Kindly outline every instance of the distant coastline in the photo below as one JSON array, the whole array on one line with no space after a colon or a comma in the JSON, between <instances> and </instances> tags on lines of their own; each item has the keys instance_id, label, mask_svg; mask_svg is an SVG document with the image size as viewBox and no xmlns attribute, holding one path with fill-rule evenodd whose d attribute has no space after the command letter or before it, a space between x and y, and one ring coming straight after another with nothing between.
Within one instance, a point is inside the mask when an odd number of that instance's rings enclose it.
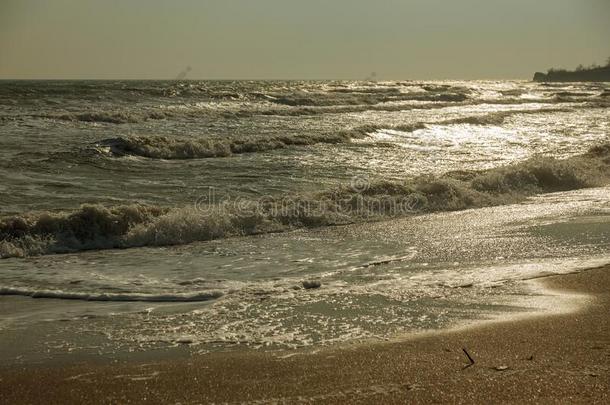
<instances>
[{"instance_id":1,"label":"distant coastline","mask_svg":"<svg viewBox=\"0 0 610 405\"><path fill-rule=\"evenodd\" d=\"M587 68L580 66L576 70L572 71L561 69L551 69L546 73L536 72L533 79L536 82L610 82L610 59L606 66L594 66Z\"/></svg>"}]
</instances>

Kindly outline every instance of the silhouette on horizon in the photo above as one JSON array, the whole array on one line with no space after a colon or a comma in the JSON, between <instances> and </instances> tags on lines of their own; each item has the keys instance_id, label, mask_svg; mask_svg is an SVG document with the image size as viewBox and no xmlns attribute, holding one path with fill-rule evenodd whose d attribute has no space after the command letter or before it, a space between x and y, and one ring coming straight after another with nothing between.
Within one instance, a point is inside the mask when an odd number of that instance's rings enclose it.
<instances>
[{"instance_id":1,"label":"silhouette on horizon","mask_svg":"<svg viewBox=\"0 0 610 405\"><path fill-rule=\"evenodd\" d=\"M563 69L549 69L547 73L537 72L535 74L533 80L537 82L610 82L610 59L609 57L605 66L600 66L594 65L590 67L586 68L581 65L574 71L570 71Z\"/></svg>"}]
</instances>

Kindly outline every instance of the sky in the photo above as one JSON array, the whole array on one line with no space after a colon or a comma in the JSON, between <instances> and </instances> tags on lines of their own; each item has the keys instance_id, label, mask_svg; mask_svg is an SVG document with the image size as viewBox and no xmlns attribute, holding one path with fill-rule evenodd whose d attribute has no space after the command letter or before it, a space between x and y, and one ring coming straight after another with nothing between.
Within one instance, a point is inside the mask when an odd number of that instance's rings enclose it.
<instances>
[{"instance_id":1,"label":"sky","mask_svg":"<svg viewBox=\"0 0 610 405\"><path fill-rule=\"evenodd\" d=\"M0 0L0 79L174 79L184 72L190 79L363 79L375 72L379 79L530 79L535 72L554 67L573 68L580 64L605 63L610 54L610 0L265 0Z\"/></svg>"}]
</instances>

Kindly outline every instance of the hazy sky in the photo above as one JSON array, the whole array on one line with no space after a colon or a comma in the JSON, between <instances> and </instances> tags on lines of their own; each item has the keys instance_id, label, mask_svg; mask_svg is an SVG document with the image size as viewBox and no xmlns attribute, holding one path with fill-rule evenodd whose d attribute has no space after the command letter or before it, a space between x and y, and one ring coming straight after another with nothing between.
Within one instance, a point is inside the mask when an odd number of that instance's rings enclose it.
<instances>
[{"instance_id":1,"label":"hazy sky","mask_svg":"<svg viewBox=\"0 0 610 405\"><path fill-rule=\"evenodd\" d=\"M579 64L603 63L610 55L610 0L259 0L0 0L0 78L76 78L127 79L174 78L188 66L193 67L187 77L197 79L244 78L362 79L375 71L380 78L395 79L494 78L532 78L534 71L554 67L574 67Z\"/></svg>"}]
</instances>

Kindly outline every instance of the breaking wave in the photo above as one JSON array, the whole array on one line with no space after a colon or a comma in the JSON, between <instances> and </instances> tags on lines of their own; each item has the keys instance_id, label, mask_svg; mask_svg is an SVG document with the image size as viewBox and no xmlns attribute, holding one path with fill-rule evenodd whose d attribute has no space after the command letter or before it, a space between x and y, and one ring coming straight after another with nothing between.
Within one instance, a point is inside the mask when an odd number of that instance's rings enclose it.
<instances>
[{"instance_id":1,"label":"breaking wave","mask_svg":"<svg viewBox=\"0 0 610 405\"><path fill-rule=\"evenodd\" d=\"M168 118L170 114L167 114L162 111L158 111L146 113L122 112L92 111L94 112L71 113L41 116L42 118L57 119L55 120L100 123L121 124L130 123L137 123L145 121L149 119L161 119Z\"/></svg>"},{"instance_id":2,"label":"breaking wave","mask_svg":"<svg viewBox=\"0 0 610 405\"><path fill-rule=\"evenodd\" d=\"M261 138L243 139L192 139L161 136L128 136L109 139L98 142L95 146L95 150L114 156L136 156L149 158L170 160L179 159L194 159L220 157L226 157L238 154L260 152L286 148L292 146L304 146L322 143L335 144L348 142L355 137L363 136L362 130L329 134L294 136L277 136Z\"/></svg>"},{"instance_id":3,"label":"breaking wave","mask_svg":"<svg viewBox=\"0 0 610 405\"><path fill-rule=\"evenodd\" d=\"M385 89L381 92L361 91L356 90L340 92L336 91L320 93L298 92L276 96L264 95L264 99L277 104L295 107L310 106L338 106L361 105L374 105L384 103L405 101L436 102L462 102L468 99L467 95L459 92L421 93L404 93L397 89L395 90Z\"/></svg>"},{"instance_id":4,"label":"breaking wave","mask_svg":"<svg viewBox=\"0 0 610 405\"><path fill-rule=\"evenodd\" d=\"M0 287L0 296L23 296L35 298L65 299L72 300L99 301L110 301L114 302L118 301L133 302L199 302L213 300L221 297L224 293L217 291L212 291L203 293L187 294L165 294L161 295L147 294L137 294L131 293L127 294L113 293L70 292L64 291L6 287Z\"/></svg>"},{"instance_id":5,"label":"breaking wave","mask_svg":"<svg viewBox=\"0 0 610 405\"><path fill-rule=\"evenodd\" d=\"M306 135L297 136L293 135L238 139L209 139L142 135L122 136L103 140L96 143L93 148L95 152L114 157L135 156L153 159L160 159L171 160L227 157L239 154L261 152L287 148L293 146L306 146L318 144L335 144L348 143L355 139L361 139L377 131L390 129L408 132L424 129L429 125L456 125L460 124L481 125L502 125L508 117L519 114L535 114L563 112L569 112L569 109L546 108L533 110L515 110L496 112L483 115L466 117L435 122L421 122L404 125L381 126L367 125L344 131L333 133Z\"/></svg>"},{"instance_id":6,"label":"breaking wave","mask_svg":"<svg viewBox=\"0 0 610 405\"><path fill-rule=\"evenodd\" d=\"M483 171L450 172L438 177L409 178L402 182L383 181L356 187L345 187L310 195L299 195L214 205L197 204L179 208L155 207L136 204L112 207L86 205L73 212L52 212L32 213L0 218L0 258L72 252L83 250L177 245L228 237L283 231L297 228L336 225L430 212L459 210L514 203L535 194L600 186L610 182L610 144L604 144L591 149L585 154L562 160L544 157L535 157L517 164Z\"/></svg>"}]
</instances>

